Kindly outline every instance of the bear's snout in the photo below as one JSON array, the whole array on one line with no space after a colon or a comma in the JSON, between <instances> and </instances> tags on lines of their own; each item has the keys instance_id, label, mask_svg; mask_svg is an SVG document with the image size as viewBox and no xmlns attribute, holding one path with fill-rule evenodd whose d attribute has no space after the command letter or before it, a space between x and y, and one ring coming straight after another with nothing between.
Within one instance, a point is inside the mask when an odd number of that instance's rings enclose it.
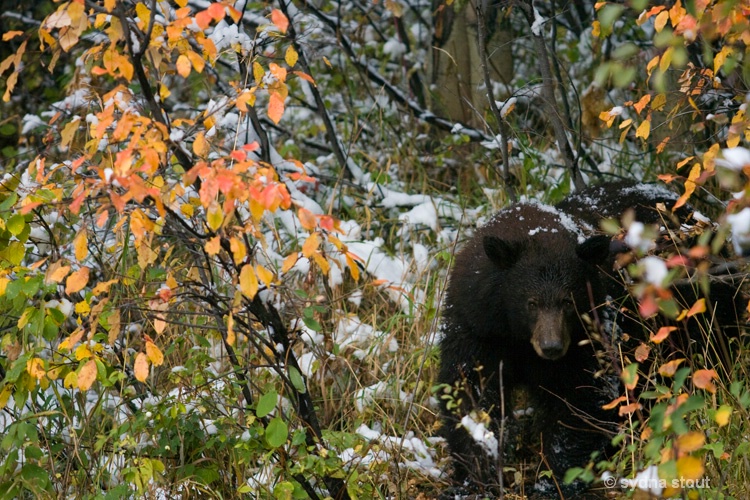
<instances>
[{"instance_id":1,"label":"bear's snout","mask_svg":"<svg viewBox=\"0 0 750 500\"><path fill-rule=\"evenodd\" d=\"M537 354L542 358L550 360L556 360L562 358L567 352L570 342L570 329L565 317L564 311L555 309L540 311L533 332L531 340L532 345Z\"/></svg>"}]
</instances>

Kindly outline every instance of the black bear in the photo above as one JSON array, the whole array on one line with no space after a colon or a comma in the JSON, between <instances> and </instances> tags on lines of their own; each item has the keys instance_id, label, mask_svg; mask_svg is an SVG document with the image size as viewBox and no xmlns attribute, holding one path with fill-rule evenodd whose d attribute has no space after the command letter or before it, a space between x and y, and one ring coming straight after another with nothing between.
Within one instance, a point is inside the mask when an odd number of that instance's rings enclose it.
<instances>
[{"instance_id":1,"label":"black bear","mask_svg":"<svg viewBox=\"0 0 750 500\"><path fill-rule=\"evenodd\" d=\"M579 316L605 300L606 294L596 265L605 262L609 253L610 237L594 236L587 239L581 229L585 225L549 206L538 204L516 204L499 212L471 238L457 255L447 289L443 312L443 332L439 381L443 389L441 396L444 433L453 459L455 484L491 494L498 483L495 461L497 454L496 440L502 415L501 400L505 402L505 415L512 414L511 398L514 389L525 386L535 412L534 419L541 430L544 455L559 484L566 469L586 464L592 452L603 448L608 440L607 433L593 427L590 421L612 421L600 407L615 396L592 377L598 366L591 343L586 343L587 335ZM488 415L489 444L477 442L475 428ZM502 388L498 371L502 361ZM554 494L556 486L550 482L549 487Z\"/></svg>"}]
</instances>

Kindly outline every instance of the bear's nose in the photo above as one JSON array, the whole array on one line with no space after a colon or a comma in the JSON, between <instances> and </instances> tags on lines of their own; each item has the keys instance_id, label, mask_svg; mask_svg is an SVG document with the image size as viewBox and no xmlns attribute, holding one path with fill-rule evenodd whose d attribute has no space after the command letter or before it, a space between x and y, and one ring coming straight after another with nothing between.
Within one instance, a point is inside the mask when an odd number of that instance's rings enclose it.
<instances>
[{"instance_id":1,"label":"bear's nose","mask_svg":"<svg viewBox=\"0 0 750 500\"><path fill-rule=\"evenodd\" d=\"M542 341L539 346L541 351L543 355L546 359L555 360L560 358L565 354L563 341L558 341L552 340L550 341Z\"/></svg>"}]
</instances>

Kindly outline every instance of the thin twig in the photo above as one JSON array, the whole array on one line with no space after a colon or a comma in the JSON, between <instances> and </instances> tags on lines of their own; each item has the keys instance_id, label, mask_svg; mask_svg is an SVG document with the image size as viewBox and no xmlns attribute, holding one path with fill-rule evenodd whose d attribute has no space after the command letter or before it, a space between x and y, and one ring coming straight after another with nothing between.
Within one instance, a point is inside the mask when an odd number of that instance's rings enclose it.
<instances>
[{"instance_id":1,"label":"thin twig","mask_svg":"<svg viewBox=\"0 0 750 500\"><path fill-rule=\"evenodd\" d=\"M502 175L504 187L508 197L514 204L517 200L517 196L513 186L510 171L508 149L508 126L494 99L492 83L490 77L485 38L486 27L484 14L481 1L477 1L475 5L477 20L477 34L480 59L488 101L492 112L499 127L500 135L499 147L501 151L502 165Z\"/></svg>"}]
</instances>

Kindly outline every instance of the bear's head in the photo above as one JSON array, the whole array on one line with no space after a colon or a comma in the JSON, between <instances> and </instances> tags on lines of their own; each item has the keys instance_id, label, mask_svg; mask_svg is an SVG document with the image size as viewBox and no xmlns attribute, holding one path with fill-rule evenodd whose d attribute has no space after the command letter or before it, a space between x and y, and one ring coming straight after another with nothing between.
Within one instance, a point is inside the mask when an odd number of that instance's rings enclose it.
<instances>
[{"instance_id":1,"label":"bear's head","mask_svg":"<svg viewBox=\"0 0 750 500\"><path fill-rule=\"evenodd\" d=\"M548 237L519 240L507 240L494 235L485 235L482 241L484 252L502 277L504 307L517 336L528 339L537 355L546 360L557 360L565 356L572 342L581 340L583 334L579 314L590 310L604 300L604 293L596 266L606 260L610 250L610 238L605 236L594 236L579 244L566 237Z\"/></svg>"}]
</instances>

